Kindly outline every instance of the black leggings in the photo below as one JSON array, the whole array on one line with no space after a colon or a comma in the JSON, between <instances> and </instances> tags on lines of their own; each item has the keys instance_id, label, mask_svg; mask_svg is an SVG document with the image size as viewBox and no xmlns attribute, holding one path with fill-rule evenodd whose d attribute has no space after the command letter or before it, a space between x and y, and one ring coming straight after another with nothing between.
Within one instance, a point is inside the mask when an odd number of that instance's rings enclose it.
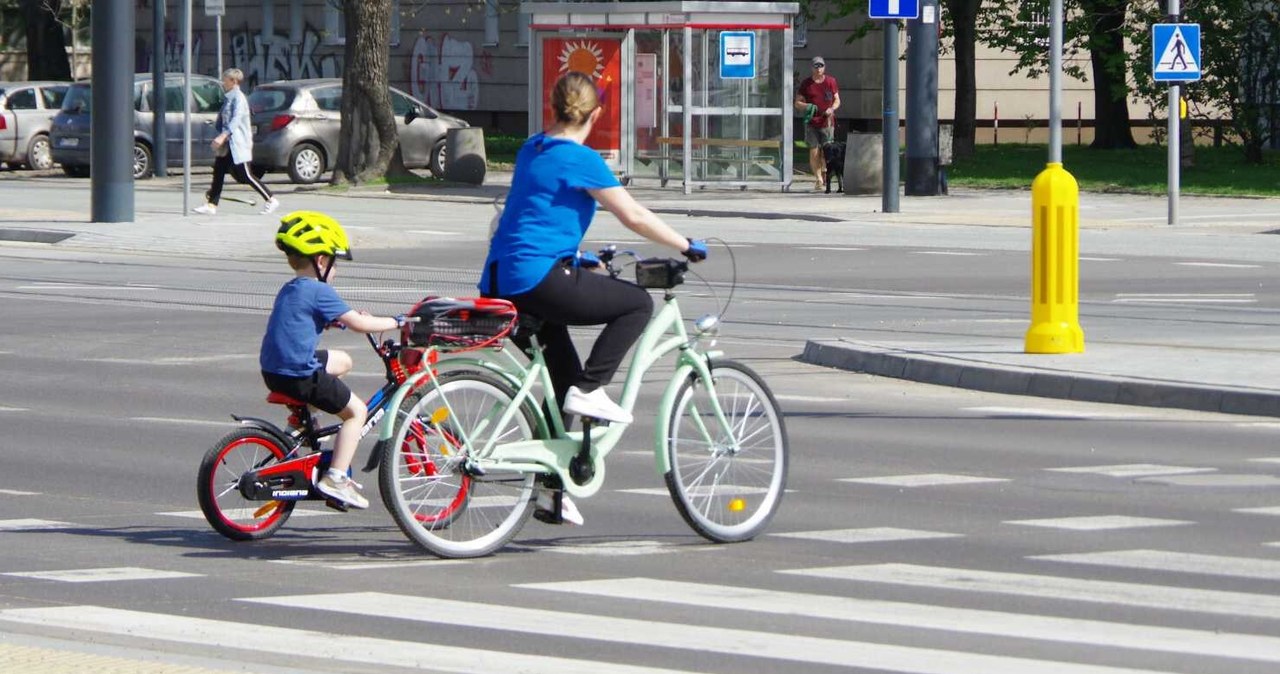
<instances>
[{"instance_id":1,"label":"black leggings","mask_svg":"<svg viewBox=\"0 0 1280 674\"><path fill-rule=\"evenodd\" d=\"M628 351L642 333L652 314L653 302L648 292L637 285L562 262L556 264L544 279L529 292L507 297L521 312L529 312L544 321L536 336L544 347L544 355L558 402L562 404L568 388L573 385L587 393L610 382ZM584 367L569 334L568 326L605 325L594 345ZM513 341L526 352L530 346L529 340L516 337Z\"/></svg>"},{"instance_id":2,"label":"black leggings","mask_svg":"<svg viewBox=\"0 0 1280 674\"><path fill-rule=\"evenodd\" d=\"M242 164L234 164L229 151L215 159L213 181L210 190L206 193L207 201L214 206L218 205L222 191L225 177L229 171L238 183L250 185L264 200L268 201L273 198L272 192L256 178L252 174L250 161Z\"/></svg>"}]
</instances>

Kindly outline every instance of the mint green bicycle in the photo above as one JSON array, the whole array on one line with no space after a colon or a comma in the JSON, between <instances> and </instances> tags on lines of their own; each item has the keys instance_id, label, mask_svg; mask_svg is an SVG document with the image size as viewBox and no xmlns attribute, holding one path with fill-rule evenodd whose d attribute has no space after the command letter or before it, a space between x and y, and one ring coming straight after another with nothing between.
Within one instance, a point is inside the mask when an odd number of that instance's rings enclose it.
<instances>
[{"instance_id":1,"label":"mint green bicycle","mask_svg":"<svg viewBox=\"0 0 1280 674\"><path fill-rule=\"evenodd\" d=\"M505 348L442 358L409 379L388 406L398 411L393 423L383 425L376 452L382 500L403 532L417 544L442 558L464 558L490 555L510 541L530 518L538 489L584 498L598 494L605 480L605 459L626 431L627 424L608 425L584 418L583 432L567 432L556 404L546 366L535 338L532 358L528 363ZM673 288L682 283L689 264L669 258L635 261L638 285L664 291L663 301L635 346L619 404L631 412L645 373L663 357L675 353L675 367L659 404L654 445L656 467L682 517L697 533L716 543L747 541L764 530L778 509L786 486L788 443L783 416L770 389L759 375L741 363L722 359L719 351L703 350L703 341L713 342L720 320L711 314L695 322L692 335L686 328ZM600 253L601 262L615 278L620 272L612 247Z\"/></svg>"}]
</instances>

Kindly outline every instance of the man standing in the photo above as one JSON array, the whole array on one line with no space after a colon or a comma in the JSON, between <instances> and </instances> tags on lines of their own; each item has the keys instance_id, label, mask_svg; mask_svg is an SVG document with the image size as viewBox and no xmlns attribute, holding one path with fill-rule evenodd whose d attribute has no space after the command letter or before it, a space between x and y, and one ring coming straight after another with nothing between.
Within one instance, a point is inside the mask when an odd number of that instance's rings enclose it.
<instances>
[{"instance_id":1,"label":"man standing","mask_svg":"<svg viewBox=\"0 0 1280 674\"><path fill-rule=\"evenodd\" d=\"M266 201L262 213L267 215L279 208L279 202L268 188L254 176L251 165L252 153L252 134L249 105L239 86L244 77L243 72L236 68L229 68L222 75L222 85L226 95L217 119L217 135L211 144L216 156L212 186L206 194L207 203L193 210L199 214L216 215L225 177L229 171L238 182L249 185Z\"/></svg>"},{"instance_id":2,"label":"man standing","mask_svg":"<svg viewBox=\"0 0 1280 674\"><path fill-rule=\"evenodd\" d=\"M841 104L836 79L825 72L825 60L820 56L815 56L811 61L812 75L804 79L797 90L795 105L797 112L805 116L805 141L809 148L809 159L811 168L815 177L815 189L823 189L825 185L825 164L822 152L822 145L833 141L835 121L834 114Z\"/></svg>"}]
</instances>

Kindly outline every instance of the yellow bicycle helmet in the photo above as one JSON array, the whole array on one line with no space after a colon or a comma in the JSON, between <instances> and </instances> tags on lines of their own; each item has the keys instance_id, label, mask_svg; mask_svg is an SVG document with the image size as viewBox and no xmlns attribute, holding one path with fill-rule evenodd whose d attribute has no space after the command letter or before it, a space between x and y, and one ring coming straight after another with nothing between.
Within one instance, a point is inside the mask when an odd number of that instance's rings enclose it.
<instances>
[{"instance_id":1,"label":"yellow bicycle helmet","mask_svg":"<svg viewBox=\"0 0 1280 674\"><path fill-rule=\"evenodd\" d=\"M352 255L348 237L338 222L328 215L314 211L294 211L283 216L276 237L276 244L282 251L310 258L320 254L351 261Z\"/></svg>"}]
</instances>

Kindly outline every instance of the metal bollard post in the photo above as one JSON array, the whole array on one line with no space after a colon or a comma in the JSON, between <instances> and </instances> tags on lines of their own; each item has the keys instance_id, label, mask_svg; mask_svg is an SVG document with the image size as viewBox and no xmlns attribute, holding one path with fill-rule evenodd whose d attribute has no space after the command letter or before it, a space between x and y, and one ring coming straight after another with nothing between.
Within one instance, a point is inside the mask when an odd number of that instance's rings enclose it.
<instances>
[{"instance_id":1,"label":"metal bollard post","mask_svg":"<svg viewBox=\"0 0 1280 674\"><path fill-rule=\"evenodd\" d=\"M1032 188L1033 226L1031 324L1025 336L1025 353L1078 353L1084 351L1084 336L1078 320L1079 196L1077 181L1060 163L1049 163L1035 179Z\"/></svg>"}]
</instances>

